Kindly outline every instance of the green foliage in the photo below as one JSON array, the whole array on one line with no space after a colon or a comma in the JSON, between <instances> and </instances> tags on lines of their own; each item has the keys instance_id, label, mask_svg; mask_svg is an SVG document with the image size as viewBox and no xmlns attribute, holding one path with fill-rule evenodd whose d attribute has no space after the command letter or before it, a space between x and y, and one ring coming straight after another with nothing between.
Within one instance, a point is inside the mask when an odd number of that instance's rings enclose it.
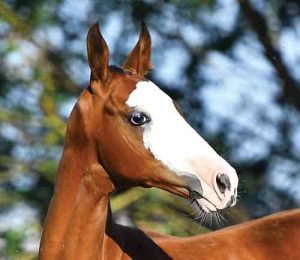
<instances>
[{"instance_id":1,"label":"green foliage","mask_svg":"<svg viewBox=\"0 0 300 260\"><path fill-rule=\"evenodd\" d=\"M7 253L7 255L9 258L15 255L16 254L20 253L21 249L21 245L20 245L23 239L23 232L15 231L9 231L5 234L4 238L6 239L7 245L6 249Z\"/></svg>"}]
</instances>

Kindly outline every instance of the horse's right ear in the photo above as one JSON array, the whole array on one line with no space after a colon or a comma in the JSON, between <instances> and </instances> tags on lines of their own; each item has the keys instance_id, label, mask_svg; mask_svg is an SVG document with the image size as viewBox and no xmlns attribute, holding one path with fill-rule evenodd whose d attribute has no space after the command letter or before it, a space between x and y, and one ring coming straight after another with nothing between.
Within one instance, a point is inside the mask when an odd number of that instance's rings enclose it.
<instances>
[{"instance_id":1,"label":"horse's right ear","mask_svg":"<svg viewBox=\"0 0 300 260\"><path fill-rule=\"evenodd\" d=\"M138 76L143 77L145 76L152 67L151 60L151 38L148 30L146 25L143 21L141 25L141 30L138 42L127 58L123 65L123 68Z\"/></svg>"},{"instance_id":2,"label":"horse's right ear","mask_svg":"<svg viewBox=\"0 0 300 260\"><path fill-rule=\"evenodd\" d=\"M100 32L98 22L94 24L93 24L89 30L87 37L87 50L89 63L91 70L91 80L98 80L103 82L108 78L109 70L109 50L107 45L103 37Z\"/></svg>"}]
</instances>

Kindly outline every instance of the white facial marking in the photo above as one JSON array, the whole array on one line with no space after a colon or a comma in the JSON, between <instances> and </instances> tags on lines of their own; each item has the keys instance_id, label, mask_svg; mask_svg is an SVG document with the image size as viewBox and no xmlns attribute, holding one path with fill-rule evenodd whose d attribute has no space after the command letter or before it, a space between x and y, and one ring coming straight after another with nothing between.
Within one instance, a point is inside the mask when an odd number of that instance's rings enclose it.
<instances>
[{"instance_id":1,"label":"white facial marking","mask_svg":"<svg viewBox=\"0 0 300 260\"><path fill-rule=\"evenodd\" d=\"M129 96L126 104L136 111L145 113L152 118L150 122L143 125L143 138L144 146L149 149L155 158L160 161L170 169L179 175L192 174L197 176L201 183L203 191L203 195L207 200L201 203L202 207L211 211L217 208L224 208L237 187L238 182L238 178L235 171L223 158L219 156L209 144L192 128L178 112L175 107L171 98L160 89L152 81L141 81L137 83L136 88ZM231 190L226 190L225 194L222 195L216 184L216 175L220 173L224 173L228 175L232 186Z\"/></svg>"}]
</instances>

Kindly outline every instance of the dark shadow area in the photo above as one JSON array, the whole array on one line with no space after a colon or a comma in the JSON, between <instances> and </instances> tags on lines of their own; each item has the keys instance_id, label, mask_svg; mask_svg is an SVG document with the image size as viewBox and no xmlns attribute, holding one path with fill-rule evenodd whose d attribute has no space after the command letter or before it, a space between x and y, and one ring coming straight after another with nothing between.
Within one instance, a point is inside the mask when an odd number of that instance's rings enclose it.
<instances>
[{"instance_id":1,"label":"dark shadow area","mask_svg":"<svg viewBox=\"0 0 300 260\"><path fill-rule=\"evenodd\" d=\"M115 223L110 226L106 232L106 234L114 240L122 249L125 253L135 260L155 260L153 259L162 260L168 260L173 259L162 249L146 234L142 230L125 226L120 225Z\"/></svg>"}]
</instances>

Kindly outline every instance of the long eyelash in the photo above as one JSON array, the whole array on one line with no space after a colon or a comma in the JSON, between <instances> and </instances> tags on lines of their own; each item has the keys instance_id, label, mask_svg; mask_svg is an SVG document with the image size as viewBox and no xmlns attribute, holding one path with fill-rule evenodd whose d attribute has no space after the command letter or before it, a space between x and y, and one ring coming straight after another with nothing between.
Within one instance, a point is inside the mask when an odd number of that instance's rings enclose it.
<instances>
[{"instance_id":1,"label":"long eyelash","mask_svg":"<svg viewBox=\"0 0 300 260\"><path fill-rule=\"evenodd\" d=\"M201 225L206 227L211 228L214 226L220 227L224 226L224 225L227 221L223 215L222 216L221 212L214 212L208 213L202 210L197 201L192 197L188 199L190 203L189 202L190 207L192 210L192 215L193 219Z\"/></svg>"}]
</instances>

